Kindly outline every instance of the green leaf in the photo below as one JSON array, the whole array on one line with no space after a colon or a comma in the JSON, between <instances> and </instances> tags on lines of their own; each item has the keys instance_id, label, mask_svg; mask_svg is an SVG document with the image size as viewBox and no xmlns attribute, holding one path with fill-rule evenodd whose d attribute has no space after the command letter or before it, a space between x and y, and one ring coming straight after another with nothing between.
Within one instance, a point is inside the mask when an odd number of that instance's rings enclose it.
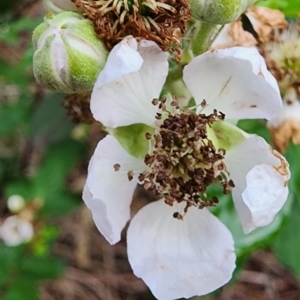
<instances>
[{"instance_id":1,"label":"green leaf","mask_svg":"<svg viewBox=\"0 0 300 300\"><path fill-rule=\"evenodd\" d=\"M300 146L290 143L289 147L284 155L289 163L289 165L291 173L291 178L289 184L290 189L295 192L299 195L300 195L300 169L298 161L298 159L300 156Z\"/></svg>"},{"instance_id":2,"label":"green leaf","mask_svg":"<svg viewBox=\"0 0 300 300\"><path fill-rule=\"evenodd\" d=\"M1 289L1 285L3 284L7 277L9 277L11 274L17 267L24 250L23 246L13 247L9 247L2 245L0 248L0 291Z\"/></svg>"},{"instance_id":3,"label":"green leaf","mask_svg":"<svg viewBox=\"0 0 300 300\"><path fill-rule=\"evenodd\" d=\"M63 108L62 103L63 95L58 93L51 93L37 107L33 114L30 131L32 137L40 141L57 142L67 137L74 126L70 121L66 114L65 110Z\"/></svg>"},{"instance_id":4,"label":"green leaf","mask_svg":"<svg viewBox=\"0 0 300 300\"><path fill-rule=\"evenodd\" d=\"M34 79L32 71L32 56L29 60L27 54L22 60L18 62L18 64L13 66L13 67L6 62L0 59L0 82L6 84L14 84L21 88L23 95L25 95L29 93L28 88L29 88L29 84L34 81ZM26 54L28 51L27 49ZM28 48L31 49L31 47Z\"/></svg>"},{"instance_id":5,"label":"green leaf","mask_svg":"<svg viewBox=\"0 0 300 300\"><path fill-rule=\"evenodd\" d=\"M285 14L286 17L295 18L298 16L300 9L300 1L298 0L268 0L266 1L260 1L258 4L261 6L269 7L270 8L277 9L281 11Z\"/></svg>"},{"instance_id":6,"label":"green leaf","mask_svg":"<svg viewBox=\"0 0 300 300\"><path fill-rule=\"evenodd\" d=\"M3 296L2 300L39 300L39 295L37 283L29 279L23 277L17 279L12 283L4 297Z\"/></svg>"},{"instance_id":7,"label":"green leaf","mask_svg":"<svg viewBox=\"0 0 300 300\"><path fill-rule=\"evenodd\" d=\"M240 128L248 133L252 134L256 134L262 137L269 143L270 143L270 133L268 129L266 128L265 123L267 123L263 120L240 120L237 125Z\"/></svg>"},{"instance_id":8,"label":"green leaf","mask_svg":"<svg viewBox=\"0 0 300 300\"><path fill-rule=\"evenodd\" d=\"M19 269L21 276L28 278L32 280L52 280L58 278L62 276L65 270L65 266L61 259L51 256L45 257L25 257L19 266Z\"/></svg>"},{"instance_id":9,"label":"green leaf","mask_svg":"<svg viewBox=\"0 0 300 300\"><path fill-rule=\"evenodd\" d=\"M31 200L35 197L33 183L29 180L25 178L18 178L6 183L5 190L5 198L7 198L13 195L18 195L22 196L25 200Z\"/></svg>"},{"instance_id":10,"label":"green leaf","mask_svg":"<svg viewBox=\"0 0 300 300\"><path fill-rule=\"evenodd\" d=\"M290 214L286 221L284 229L280 233L280 234L275 241L272 246L273 250L282 263L288 267L300 278L300 257L299 253L300 245L300 236L298 233L300 226L300 217L299 219L300 211L300 205L299 198L294 195L294 199L292 209Z\"/></svg>"},{"instance_id":11,"label":"green leaf","mask_svg":"<svg viewBox=\"0 0 300 300\"><path fill-rule=\"evenodd\" d=\"M259 248L268 246L274 239L276 235L280 229L290 210L291 209L292 199L289 198L283 209L279 212L272 222L267 226L255 229L255 230L248 234L244 234L241 224L233 204L231 197L226 195L218 194L216 192L212 195L217 195L219 202L215 208L211 209L214 214L218 216L221 221L226 225L233 235L234 238L236 251L238 256L242 256L250 254L254 250ZM208 196L213 193L210 191Z\"/></svg>"},{"instance_id":12,"label":"green leaf","mask_svg":"<svg viewBox=\"0 0 300 300\"><path fill-rule=\"evenodd\" d=\"M6 136L10 137L14 136L18 132L24 132L26 128L28 120L29 112L29 106L31 99L27 97L21 97L16 103L10 104L6 103L1 105L0 112L0 136Z\"/></svg>"},{"instance_id":13,"label":"green leaf","mask_svg":"<svg viewBox=\"0 0 300 300\"><path fill-rule=\"evenodd\" d=\"M64 190L66 178L76 165L85 152L85 147L78 142L69 139L58 143L49 149L44 158L34 180L37 196L45 200L49 195L55 195L59 194Z\"/></svg>"},{"instance_id":14,"label":"green leaf","mask_svg":"<svg viewBox=\"0 0 300 300\"><path fill-rule=\"evenodd\" d=\"M80 197L66 192L62 192L60 193L47 195L45 199L44 205L41 210L41 213L43 213L47 215L51 215L58 216L67 214L76 209L82 203Z\"/></svg>"},{"instance_id":15,"label":"green leaf","mask_svg":"<svg viewBox=\"0 0 300 300\"><path fill-rule=\"evenodd\" d=\"M40 19L26 18L23 17L16 20L15 21L3 24L4 25L0 27L0 40L1 40L8 44L16 44L19 42L20 38L20 33L26 31L32 31L41 21Z\"/></svg>"}]
</instances>

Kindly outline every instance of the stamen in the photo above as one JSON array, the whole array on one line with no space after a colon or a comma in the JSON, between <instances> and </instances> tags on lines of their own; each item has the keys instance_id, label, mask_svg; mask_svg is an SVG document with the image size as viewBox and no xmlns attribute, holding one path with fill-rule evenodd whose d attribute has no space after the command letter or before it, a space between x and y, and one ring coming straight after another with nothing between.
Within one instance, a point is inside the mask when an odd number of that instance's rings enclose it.
<instances>
[{"instance_id":1,"label":"stamen","mask_svg":"<svg viewBox=\"0 0 300 300\"><path fill-rule=\"evenodd\" d=\"M127 176L129 181L131 181L133 179L133 175L134 175L133 171L128 171Z\"/></svg>"},{"instance_id":2,"label":"stamen","mask_svg":"<svg viewBox=\"0 0 300 300\"><path fill-rule=\"evenodd\" d=\"M164 3L156 2L156 5L159 7L161 7L167 10L169 10L173 13L177 13L177 10L173 7L169 5Z\"/></svg>"},{"instance_id":3,"label":"stamen","mask_svg":"<svg viewBox=\"0 0 300 300\"><path fill-rule=\"evenodd\" d=\"M233 180L229 179L229 175L224 162L224 156L226 152L223 148L216 149L212 141L208 137L207 130L215 121L224 119L225 115L215 110L210 115L200 114L195 114L187 110L180 111L176 97L165 97L160 101L157 99L153 99L152 103L157 106L163 113L158 112L155 117L160 120L164 114L164 119L157 128L154 135L148 133L144 136L152 145L144 160L149 169L148 171L143 173L141 177L143 180L145 189L152 192L156 195L164 194L166 204L173 206L174 202L181 203L186 202L183 215L178 212L174 213L174 218L182 219L187 211L189 207L193 206L202 209L208 206L215 206L218 202L217 196L209 198L206 194L207 187L213 183L218 183L223 189L223 194L228 194L234 186ZM177 111L173 114L166 110L167 102L171 102L171 106L175 107ZM203 105L207 105L204 99Z\"/></svg>"},{"instance_id":4,"label":"stamen","mask_svg":"<svg viewBox=\"0 0 300 300\"><path fill-rule=\"evenodd\" d=\"M160 32L160 28L158 24L150 17L147 17L147 20L156 28L158 32Z\"/></svg>"},{"instance_id":5,"label":"stamen","mask_svg":"<svg viewBox=\"0 0 300 300\"><path fill-rule=\"evenodd\" d=\"M155 5L154 6L152 2L152 4L147 2L143 2L143 4L142 2L143 6L147 6L148 7L155 12L157 11L157 7Z\"/></svg>"},{"instance_id":6,"label":"stamen","mask_svg":"<svg viewBox=\"0 0 300 300\"><path fill-rule=\"evenodd\" d=\"M127 15L127 11L124 10L121 15L119 20L121 25L122 24L123 24L125 20L125 16Z\"/></svg>"},{"instance_id":7,"label":"stamen","mask_svg":"<svg viewBox=\"0 0 300 300\"><path fill-rule=\"evenodd\" d=\"M113 167L115 171L119 171L121 166L120 167L120 163L119 165L118 163L113 166Z\"/></svg>"}]
</instances>

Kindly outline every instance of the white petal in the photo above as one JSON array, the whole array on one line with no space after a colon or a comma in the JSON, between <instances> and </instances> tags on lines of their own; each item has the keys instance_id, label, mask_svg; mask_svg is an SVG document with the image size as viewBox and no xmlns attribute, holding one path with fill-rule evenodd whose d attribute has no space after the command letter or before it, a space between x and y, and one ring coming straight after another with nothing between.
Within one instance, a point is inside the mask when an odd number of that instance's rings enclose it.
<instances>
[{"instance_id":1,"label":"white petal","mask_svg":"<svg viewBox=\"0 0 300 300\"><path fill-rule=\"evenodd\" d=\"M280 96L280 92L278 84L275 78L272 74L272 73L268 71L264 58L260 55L256 47L247 47L249 48L241 47L232 47L230 48L217 50L217 52L226 56L228 56L237 58L248 61L250 62L252 66L252 70L254 74L262 76L277 92Z\"/></svg>"},{"instance_id":2,"label":"white petal","mask_svg":"<svg viewBox=\"0 0 300 300\"><path fill-rule=\"evenodd\" d=\"M183 297L187 298L197 295L204 295L220 287L230 280L235 266L235 255L232 235L226 227L214 216L206 210L201 210L191 207L182 221L172 217L176 209L165 204L163 200L159 200L148 205L140 210L130 223L127 236L128 257L135 275L143 279L157 298L161 300L169 300Z\"/></svg>"},{"instance_id":3,"label":"white petal","mask_svg":"<svg viewBox=\"0 0 300 300\"><path fill-rule=\"evenodd\" d=\"M271 119L276 115L282 106L282 102L279 94L263 77L255 74L250 62L245 60L221 54L217 51L202 54L193 60L190 64L185 67L184 72L184 80L187 86L194 98L197 104L199 104L205 99L208 105L203 108L199 105L197 112L210 113L215 109L224 113L227 119L245 119L262 118Z\"/></svg>"},{"instance_id":4,"label":"white petal","mask_svg":"<svg viewBox=\"0 0 300 300\"><path fill-rule=\"evenodd\" d=\"M128 37L116 46L109 55L106 66L100 74L94 87L91 98L91 109L95 119L99 121L108 127L113 128L130 125L136 123L141 123L153 126L155 118L154 118L157 108L151 103L154 98L158 98L165 82L168 71L168 54L160 49L154 42L143 40L137 45L135 39Z\"/></svg>"},{"instance_id":5,"label":"white petal","mask_svg":"<svg viewBox=\"0 0 300 300\"><path fill-rule=\"evenodd\" d=\"M230 27L231 27L231 24L225 24L221 29L218 35L214 41L213 42L210 48L212 49L216 48L221 45L227 45L231 43L231 45L233 40L232 38L229 34L228 32Z\"/></svg>"},{"instance_id":6,"label":"white petal","mask_svg":"<svg viewBox=\"0 0 300 300\"><path fill-rule=\"evenodd\" d=\"M287 183L285 178L273 166L265 164L260 164L251 169L248 173L246 177L247 186L242 195L244 203L247 205L251 212L253 224L258 227L262 227L271 223L275 216L282 208L288 196L288 188L286 188Z\"/></svg>"},{"instance_id":7,"label":"white petal","mask_svg":"<svg viewBox=\"0 0 300 300\"><path fill-rule=\"evenodd\" d=\"M232 189L233 200L245 233L248 233L255 229L255 228L268 225L282 207L287 199L288 191L287 182L290 176L286 160L266 143L262 137L254 136L249 138L233 150L228 152L225 157L225 162L231 177L235 184L235 188Z\"/></svg>"},{"instance_id":8,"label":"white petal","mask_svg":"<svg viewBox=\"0 0 300 300\"><path fill-rule=\"evenodd\" d=\"M89 164L87 180L83 192L83 199L92 213L94 221L99 231L102 233L109 243L114 244L120 240L120 234L126 223L130 218L130 205L132 197L136 184L135 180L129 181L127 177L127 173L130 169L138 173L142 172L145 166L141 160L131 156L121 147L116 139L110 135L100 141ZM115 171L113 166L119 163L121 167L119 171Z\"/></svg>"}]
</instances>

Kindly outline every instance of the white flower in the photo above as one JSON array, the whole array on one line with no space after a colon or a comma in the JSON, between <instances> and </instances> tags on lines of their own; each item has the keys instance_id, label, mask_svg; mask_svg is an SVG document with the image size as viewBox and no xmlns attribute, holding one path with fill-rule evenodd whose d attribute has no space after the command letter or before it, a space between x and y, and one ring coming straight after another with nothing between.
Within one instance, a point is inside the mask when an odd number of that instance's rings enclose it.
<instances>
[{"instance_id":1,"label":"white flower","mask_svg":"<svg viewBox=\"0 0 300 300\"><path fill-rule=\"evenodd\" d=\"M206 294L225 284L231 278L235 265L235 256L232 236L226 227L206 209L185 206L187 200L172 202L169 206L161 199L144 207L133 217L128 230L127 237L129 261L136 276L141 277L158 299L172 299ZM276 83L266 69L258 53L251 49L236 48L231 50L209 52L198 57L185 67L183 78L196 103L200 121L204 113L212 118L219 118L216 109L231 119L254 118L271 118L280 110L281 102ZM154 128L158 122L155 118L158 108L151 103L153 99L158 98L168 73L168 56L152 42L142 40L139 44L131 37L124 40L113 49L103 70L100 74L94 88L91 100L91 108L95 118L108 127L115 128L141 123ZM233 190L234 201L245 232L249 232L255 228L269 224L287 199L287 191L286 183L289 177L286 161L269 147L262 138L254 136L248 138L232 125L224 123L225 131L216 123L214 142L222 141L226 148L238 141L238 146L227 152L224 161L227 169L221 174L217 167L224 165L221 159L216 159L216 164L210 164L215 179L217 173L232 178L236 186ZM119 241L121 232L130 217L130 205L136 182L130 177L137 177L140 183L147 176L144 170L152 171L143 159L128 154L115 137L109 135L99 143L89 165L87 182L84 188L83 199L92 212L95 224L111 245ZM219 179L225 190L231 186L229 178ZM150 181L147 188L152 190L156 183ZM160 186L156 189L163 188L162 193L168 195L167 188ZM218 157L219 153L205 149L212 155ZM139 148L139 141L129 147ZM251 58L251 62L234 56ZM200 105L204 98L207 102L206 106ZM251 55L241 55L244 51Z\"/></svg>"},{"instance_id":2,"label":"white flower","mask_svg":"<svg viewBox=\"0 0 300 300\"><path fill-rule=\"evenodd\" d=\"M0 237L3 241L5 245L10 246L17 246L23 243L27 242L31 240L34 234L34 232L33 227L31 223L23 219L18 216L11 216L7 218L6 218L3 223L0 227Z\"/></svg>"}]
</instances>

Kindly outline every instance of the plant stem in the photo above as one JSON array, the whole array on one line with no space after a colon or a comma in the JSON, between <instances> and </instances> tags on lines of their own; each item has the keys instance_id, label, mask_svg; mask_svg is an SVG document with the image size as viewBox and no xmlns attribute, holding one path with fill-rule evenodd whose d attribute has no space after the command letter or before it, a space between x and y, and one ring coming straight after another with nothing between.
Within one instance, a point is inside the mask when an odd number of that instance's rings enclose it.
<instances>
[{"instance_id":1,"label":"plant stem","mask_svg":"<svg viewBox=\"0 0 300 300\"><path fill-rule=\"evenodd\" d=\"M197 27L198 26L197 31L192 41L192 48L195 55L196 56L197 56L207 51L220 31L220 25L212 24L207 23L198 21Z\"/></svg>"}]
</instances>

